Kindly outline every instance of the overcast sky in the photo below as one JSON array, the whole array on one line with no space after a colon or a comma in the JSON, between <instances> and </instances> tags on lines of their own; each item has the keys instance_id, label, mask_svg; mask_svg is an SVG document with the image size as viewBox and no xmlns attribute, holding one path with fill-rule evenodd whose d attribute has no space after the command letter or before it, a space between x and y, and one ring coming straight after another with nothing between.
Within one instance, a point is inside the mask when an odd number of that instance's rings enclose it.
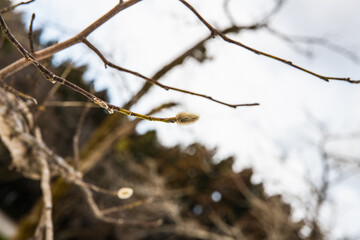
<instances>
[{"instance_id":1,"label":"overcast sky","mask_svg":"<svg viewBox=\"0 0 360 240\"><path fill-rule=\"evenodd\" d=\"M319 178L319 160L316 146L322 135L315 122L321 122L329 133L343 134L360 131L360 85L353 85L343 82L326 82L282 64L229 44L217 38L206 44L210 59L201 65L192 58L165 76L162 80L165 84L206 94L229 103L246 103L259 102L261 106L233 109L199 98L169 91L154 87L132 110L143 114L163 102L172 101L180 102L181 106L161 114L161 116L172 116L181 110L200 114L200 119L196 124L186 127L162 123L144 122L137 128L140 133L156 128L163 143L170 146L176 144L188 144L198 141L218 150L217 159L233 155L237 157L236 170L252 165L256 171L254 181L265 181L269 193L285 193L294 205L298 206L295 217L301 217L301 209L292 196L298 196L309 201L304 178L309 178L316 182ZM200 23L192 13L176 0L145 0L117 15L89 36L89 40L110 60L122 66L150 76L175 57L209 34L205 26ZM360 0L288 0L282 9L270 22L273 28L290 36L321 37L348 50L355 55L360 55L360 17L358 13ZM279 56L318 73L330 76L350 77L360 79L359 62L342 53L327 48L325 44L289 44L265 30L257 31L244 31L231 37L257 49ZM28 22L32 12L36 13L35 28L44 28L42 41L56 40L62 41L76 34L114 6L119 1L113 0L98 1L92 0L36 0L33 4L21 7L26 13L23 19ZM90 68L86 75L87 80L94 80L97 88L110 88L111 103L120 105L130 98L143 83L142 79L103 68L103 63L84 46L78 45L55 55L54 61L58 63L68 58L77 65L88 64ZM346 234L352 236L360 233L360 228L357 223L360 210L357 206L360 201L360 179L357 174L336 185L330 192L330 202L321 214L325 226L331 229L333 236ZM231 0L229 7L236 22L240 25L250 24L260 19L273 8L275 2L267 0ZM229 26L230 22L225 15L222 0L194 0L189 2L213 25L220 28ZM331 144L333 150L350 153L359 160L360 156L360 141ZM312 52L310 57L303 52ZM336 213L337 218L329 217Z\"/></svg>"}]
</instances>

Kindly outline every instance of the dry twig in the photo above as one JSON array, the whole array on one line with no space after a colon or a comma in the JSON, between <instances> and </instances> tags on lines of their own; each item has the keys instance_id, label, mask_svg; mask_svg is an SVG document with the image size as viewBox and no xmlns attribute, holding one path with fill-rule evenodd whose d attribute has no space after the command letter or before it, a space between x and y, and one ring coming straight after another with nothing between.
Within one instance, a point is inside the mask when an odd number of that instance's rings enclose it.
<instances>
[{"instance_id":1,"label":"dry twig","mask_svg":"<svg viewBox=\"0 0 360 240\"><path fill-rule=\"evenodd\" d=\"M145 80L150 83L154 85L156 85L166 90L171 90L197 96L200 97L205 98L220 104L230 107L235 108L245 106L258 106L259 104L260 103L240 104L231 104L218 100L215 99L210 96L194 92L181 89L169 86L162 84L155 80L151 78L145 76L135 71L124 68L117 65L107 60L99 50L92 44L87 40L85 38L82 42L86 45L99 56L104 63L106 68L106 66L108 66L117 70L129 73Z\"/></svg>"},{"instance_id":2,"label":"dry twig","mask_svg":"<svg viewBox=\"0 0 360 240\"><path fill-rule=\"evenodd\" d=\"M17 7L21 5L28 4L33 2L36 0L28 0L30 1L21 2L17 4L7 7L1 10L0 9L0 14L3 14L7 12L11 11Z\"/></svg>"},{"instance_id":3,"label":"dry twig","mask_svg":"<svg viewBox=\"0 0 360 240\"><path fill-rule=\"evenodd\" d=\"M79 148L79 140L81 132L82 127L85 120L85 118L90 108L89 107L85 107L81 114L77 124L76 131L73 137L73 146L74 158L73 156L74 161L74 165L76 170L79 170L80 153Z\"/></svg>"},{"instance_id":4,"label":"dry twig","mask_svg":"<svg viewBox=\"0 0 360 240\"><path fill-rule=\"evenodd\" d=\"M123 114L128 116L132 116L146 120L151 121L158 121L168 123L184 123L183 119L179 118L183 115L178 115L174 117L168 118L164 118L154 117L133 112L128 110L111 104L106 101L101 99L97 97L91 93L76 85L63 78L56 75L48 69L42 64L23 47L9 30L3 18L0 13L0 26L1 24L3 34L8 38L24 57L24 58L35 66L43 75L49 81L54 84L58 82L59 83L66 86L88 98L89 100L98 105L106 110L111 114L115 112L119 112ZM197 120L199 118L193 118L192 117L193 121L187 121L187 123L191 123Z\"/></svg>"},{"instance_id":5,"label":"dry twig","mask_svg":"<svg viewBox=\"0 0 360 240\"><path fill-rule=\"evenodd\" d=\"M109 11L78 34L71 38L67 40L53 45L49 47L39 51L35 52L36 59L39 60L49 57L60 51L79 43L94 31L107 21L118 13L125 9L126 9L143 0L131 0L124 2L117 5ZM27 66L31 64L27 59L22 58L0 70L0 79L4 79Z\"/></svg>"},{"instance_id":6,"label":"dry twig","mask_svg":"<svg viewBox=\"0 0 360 240\"><path fill-rule=\"evenodd\" d=\"M196 43L191 47L180 55L175 58L155 73L151 78L152 80L157 81L169 72L176 67L180 65L184 62L186 58L190 57L194 57L198 51L203 52L205 48L205 43L211 39L212 39L212 35L206 37L200 41ZM140 98L146 94L153 85L148 82L145 82L138 92L123 106L128 109L132 107ZM229 33L237 33L242 30L251 30L260 29L266 25L260 24L254 24L247 26L236 26L234 25L222 30L222 33L226 34ZM206 59L206 56L202 57Z\"/></svg>"},{"instance_id":7,"label":"dry twig","mask_svg":"<svg viewBox=\"0 0 360 240\"><path fill-rule=\"evenodd\" d=\"M253 48L242 43L231 38L230 38L220 31L215 28L200 15L194 8L194 7L184 0L178 0L182 3L191 11L195 14L198 19L210 30L212 36L214 37L219 36L225 41L232 44L239 46L252 52L258 55L261 55L269 58L283 63L299 70L305 72L323 80L329 82L330 80L334 80L345 81L350 83L359 84L360 80L352 80L351 78L347 77L334 77L321 75L295 64L294 63L290 61L276 56Z\"/></svg>"}]
</instances>

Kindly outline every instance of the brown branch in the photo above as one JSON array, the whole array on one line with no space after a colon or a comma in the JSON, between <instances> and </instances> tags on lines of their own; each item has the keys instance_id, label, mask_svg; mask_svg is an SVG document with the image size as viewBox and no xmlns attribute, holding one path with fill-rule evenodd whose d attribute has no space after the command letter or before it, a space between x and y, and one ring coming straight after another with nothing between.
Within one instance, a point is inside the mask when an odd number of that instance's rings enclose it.
<instances>
[{"instance_id":1,"label":"brown branch","mask_svg":"<svg viewBox=\"0 0 360 240\"><path fill-rule=\"evenodd\" d=\"M44 207L43 211L44 217L45 236L45 240L53 240L54 238L53 226L52 215L52 199L50 183L50 169L47 161L45 157L41 157L40 159L39 157L40 164L42 168L41 171L42 172L41 177L41 187L43 195Z\"/></svg>"},{"instance_id":2,"label":"brown branch","mask_svg":"<svg viewBox=\"0 0 360 240\"><path fill-rule=\"evenodd\" d=\"M38 107L36 113L35 111L34 118L37 119L38 119L42 112L43 111L45 110L45 107L49 106L58 106L60 105L53 105L56 103L54 102L53 102L48 103L58 90L60 88L61 84L55 84L51 89L46 95L42 102ZM73 65L72 64L68 64L65 69L61 75L62 78L67 78L67 77L70 73L73 67ZM66 104L69 104L69 102L63 103L65 104L59 106L67 106ZM88 103L87 105L93 105ZM83 102L82 104L84 104Z\"/></svg>"},{"instance_id":3,"label":"brown branch","mask_svg":"<svg viewBox=\"0 0 360 240\"><path fill-rule=\"evenodd\" d=\"M214 37L218 35L219 36L225 41L232 44L239 46L254 53L258 55L261 55L283 63L299 70L307 73L328 82L331 80L335 80L344 81L351 83L357 84L360 83L360 80L352 80L351 78L347 77L346 78L342 77L332 77L321 75L295 64L290 61L287 60L265 52L260 51L244 44L240 42L228 37L223 33L215 28L200 15L187 1L183 0L178 0L182 3L195 14L198 19L210 30L212 36Z\"/></svg>"},{"instance_id":4,"label":"brown branch","mask_svg":"<svg viewBox=\"0 0 360 240\"><path fill-rule=\"evenodd\" d=\"M28 32L28 36L30 51L31 54L34 54L33 37L32 35L33 31L33 23L35 18L35 14L33 13L31 17L31 19Z\"/></svg>"},{"instance_id":5,"label":"brown branch","mask_svg":"<svg viewBox=\"0 0 360 240\"><path fill-rule=\"evenodd\" d=\"M91 102L79 101L49 101L51 102L47 102L44 106L43 104L42 107L69 107L84 108L82 107L91 108L101 108L100 106L95 104Z\"/></svg>"},{"instance_id":6,"label":"brown branch","mask_svg":"<svg viewBox=\"0 0 360 240\"><path fill-rule=\"evenodd\" d=\"M98 105L106 110L111 114L115 112L115 111L123 114L128 116L132 116L138 118L150 121L157 121L169 123L183 123L179 116L168 118L164 118L154 117L133 112L128 110L111 104L106 101L101 99L97 97L93 94L74 84L63 78L56 75L48 69L42 64L23 47L9 30L4 20L0 13L0 24L3 33L12 43L24 57L28 61L38 68L38 69L47 80L54 84L58 82L59 83L66 86L71 89L81 94L87 98L94 103ZM198 119L194 119L195 121Z\"/></svg>"},{"instance_id":7,"label":"brown branch","mask_svg":"<svg viewBox=\"0 0 360 240\"><path fill-rule=\"evenodd\" d=\"M33 97L20 91L19 91L5 83L1 78L0 81L0 87L11 93L12 93L17 96L27 100L28 101L35 105L38 103L36 99Z\"/></svg>"},{"instance_id":8,"label":"brown branch","mask_svg":"<svg viewBox=\"0 0 360 240\"><path fill-rule=\"evenodd\" d=\"M125 9L143 0L130 0L122 3L121 2L108 12L90 25L78 34L71 38L60 43L51 46L45 49L35 52L34 56L39 60L49 57L62 50L81 42L84 39L90 34L107 21L115 15ZM27 66L31 64L27 59L22 58L0 70L0 79L4 79L9 76L13 74Z\"/></svg>"},{"instance_id":9,"label":"brown branch","mask_svg":"<svg viewBox=\"0 0 360 240\"><path fill-rule=\"evenodd\" d=\"M208 99L212 101L229 107L236 108L242 106L258 106L259 104L260 103L240 104L231 104L218 100L215 99L210 96L181 89L169 86L162 84L155 80L145 76L135 71L124 68L117 65L107 60L99 50L92 44L87 40L85 39L84 38L83 43L87 46L99 56L104 63L105 65L123 72L126 72L136 76L145 80L151 84L158 86L166 90L171 90L200 97Z\"/></svg>"},{"instance_id":10,"label":"brown branch","mask_svg":"<svg viewBox=\"0 0 360 240\"><path fill-rule=\"evenodd\" d=\"M90 108L89 107L85 107L81 114L77 124L76 131L73 137L73 146L74 158L73 156L74 161L74 165L76 170L79 170L79 161L80 156L79 145L79 139L81 134L81 130L87 114Z\"/></svg>"},{"instance_id":11,"label":"brown branch","mask_svg":"<svg viewBox=\"0 0 360 240\"><path fill-rule=\"evenodd\" d=\"M17 4L7 7L1 10L0 9L0 14L3 14L7 12L11 11L17 7L21 5L29 4L30 3L36 1L34 0L28 0L30 1L21 2Z\"/></svg>"},{"instance_id":12,"label":"brown branch","mask_svg":"<svg viewBox=\"0 0 360 240\"><path fill-rule=\"evenodd\" d=\"M157 81L177 66L181 65L185 60L185 59L189 57L194 56L197 51L203 51L205 48L205 43L211 39L213 39L211 35L207 37L195 44L183 53L175 58L169 63L156 72L151 78L155 81ZM124 106L124 108L130 109L142 96L146 94L153 85L147 82L140 88L140 89ZM228 33L237 33L242 30L246 29L250 30L259 29L265 26L262 24L253 24L255 25L243 26L231 26L221 31L225 34Z\"/></svg>"}]
</instances>

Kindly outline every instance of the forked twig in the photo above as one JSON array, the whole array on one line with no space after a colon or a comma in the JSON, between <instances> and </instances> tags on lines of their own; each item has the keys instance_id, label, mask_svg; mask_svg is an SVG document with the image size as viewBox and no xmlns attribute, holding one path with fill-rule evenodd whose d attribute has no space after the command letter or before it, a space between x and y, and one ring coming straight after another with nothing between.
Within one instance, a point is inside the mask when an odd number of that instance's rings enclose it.
<instances>
[{"instance_id":1,"label":"forked twig","mask_svg":"<svg viewBox=\"0 0 360 240\"><path fill-rule=\"evenodd\" d=\"M60 84L55 84L46 95L42 102L38 107L37 110L34 115L35 119L38 119L47 106L55 106L68 107L69 105L72 106L70 102L66 102L62 103L62 102L56 104L52 101L50 102L51 99L61 86ZM64 71L61 75L61 77L66 78L70 73L74 65L70 64L68 65L67 65ZM87 102L83 102L81 103L82 105L80 106L88 105L92 105L91 103Z\"/></svg>"},{"instance_id":2,"label":"forked twig","mask_svg":"<svg viewBox=\"0 0 360 240\"><path fill-rule=\"evenodd\" d=\"M178 0L182 3L191 11L195 14L198 19L209 29L213 37L219 36L225 41L232 44L239 46L252 52L258 55L261 55L272 59L281 62L299 70L307 73L328 82L331 80L335 80L344 81L351 83L358 84L360 83L360 80L351 80L351 78L347 77L346 78L342 77L334 77L324 76L314 72L295 64L290 61L287 60L253 48L233 39L226 36L225 34L218 30L214 27L201 16L194 8L194 7L184 0Z\"/></svg>"},{"instance_id":3,"label":"forked twig","mask_svg":"<svg viewBox=\"0 0 360 240\"><path fill-rule=\"evenodd\" d=\"M71 46L78 44L90 34L118 13L125 9L143 0L129 0L125 2L121 2L114 7L109 11L91 24L82 31L76 35L62 42L58 43L46 48L36 52L33 54L36 56L37 60L41 60L45 58L49 57L60 51L65 49ZM31 64L28 60L22 58L18 60L0 70L0 78L5 79L5 78Z\"/></svg>"},{"instance_id":4,"label":"forked twig","mask_svg":"<svg viewBox=\"0 0 360 240\"><path fill-rule=\"evenodd\" d=\"M21 5L28 4L35 1L36 0L28 0L30 1L21 2L17 4L10 6L0 10L0 13L3 14L7 12L11 11L17 7Z\"/></svg>"},{"instance_id":5,"label":"forked twig","mask_svg":"<svg viewBox=\"0 0 360 240\"><path fill-rule=\"evenodd\" d=\"M97 97L91 93L61 77L57 76L43 65L28 52L17 40L14 36L9 30L1 14L0 15L0 24L2 28L3 33L12 43L20 52L24 57L24 58L38 68L45 78L54 84L57 82L68 87L73 90L81 94L86 97L91 101L96 104L105 109L111 114L115 112L119 112L128 116L132 116L146 120L151 121L157 121L169 123L173 123L184 124L191 123L197 120L199 116L192 114L187 114L181 113L174 117L168 118L164 118L154 117L133 112L119 107L111 104Z\"/></svg>"},{"instance_id":6,"label":"forked twig","mask_svg":"<svg viewBox=\"0 0 360 240\"><path fill-rule=\"evenodd\" d=\"M166 90L171 90L197 96L200 97L205 98L220 104L230 107L234 108L242 106L255 106L259 105L259 103L239 104L231 104L215 99L210 96L194 92L181 89L169 86L162 84L157 81L132 70L127 69L119 66L107 60L101 52L92 44L86 39L85 40L84 38L83 43L87 46L99 56L106 66L116 69L120 71L129 73L143 79L152 84L160 87Z\"/></svg>"}]
</instances>

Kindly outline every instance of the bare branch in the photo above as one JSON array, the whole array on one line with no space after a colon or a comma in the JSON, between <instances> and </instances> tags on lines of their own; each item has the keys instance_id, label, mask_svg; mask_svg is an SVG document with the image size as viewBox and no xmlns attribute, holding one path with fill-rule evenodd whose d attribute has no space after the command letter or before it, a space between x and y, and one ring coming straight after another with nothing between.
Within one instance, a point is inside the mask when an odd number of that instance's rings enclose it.
<instances>
[{"instance_id":1,"label":"bare branch","mask_svg":"<svg viewBox=\"0 0 360 240\"><path fill-rule=\"evenodd\" d=\"M85 107L81 114L77 124L76 131L73 137L73 146L74 158L73 156L74 161L74 165L76 170L79 170L80 153L79 148L79 140L81 132L82 126L85 120L85 118L90 108L89 107Z\"/></svg>"},{"instance_id":2,"label":"bare branch","mask_svg":"<svg viewBox=\"0 0 360 240\"><path fill-rule=\"evenodd\" d=\"M53 230L52 211L52 199L50 183L50 170L46 159L44 158L39 158L40 164L42 168L41 171L42 172L41 177L41 187L43 195L44 207L43 212L44 210L44 217L45 235L45 239L48 240L53 240L54 236Z\"/></svg>"},{"instance_id":3,"label":"bare branch","mask_svg":"<svg viewBox=\"0 0 360 240\"><path fill-rule=\"evenodd\" d=\"M334 77L324 76L314 72L295 64L290 61L258 50L253 48L233 39L228 37L220 31L215 28L202 17L187 1L183 0L178 0L182 3L195 14L198 19L210 30L212 36L214 37L219 36L225 41L232 44L239 46L252 52L258 55L261 55L272 59L283 63L299 70L307 73L328 82L331 80L335 80L344 81L351 83L357 84L360 83L360 80L352 80L351 78L347 77Z\"/></svg>"},{"instance_id":4,"label":"bare branch","mask_svg":"<svg viewBox=\"0 0 360 240\"><path fill-rule=\"evenodd\" d=\"M35 1L36 0L28 0L30 1L21 2L17 4L4 8L5 9L0 10L0 14L3 14L7 12L11 11L17 7L21 5L23 5L31 3Z\"/></svg>"},{"instance_id":5,"label":"bare branch","mask_svg":"<svg viewBox=\"0 0 360 240\"><path fill-rule=\"evenodd\" d=\"M156 72L151 78L155 81L157 81L177 66L181 65L185 60L185 59L189 57L194 56L197 51L204 51L205 47L205 43L213 38L210 34L210 36L206 37L175 58L169 63ZM147 82L140 88L140 89L123 107L128 109L135 104L136 104L139 99L148 92L148 91L153 85ZM242 30L247 29L252 29L250 30L258 29L264 27L264 25L258 24L246 26L231 26L221 31L225 34L228 33L236 33Z\"/></svg>"},{"instance_id":6,"label":"bare branch","mask_svg":"<svg viewBox=\"0 0 360 240\"><path fill-rule=\"evenodd\" d=\"M129 73L145 80L150 83L158 86L166 90L171 90L197 96L200 97L208 99L215 102L229 107L236 108L242 106L258 106L259 104L260 103L240 104L229 104L222 101L217 100L209 96L202 94L173 87L162 84L157 81L143 75L139 73L119 66L107 60L99 50L92 44L87 40L85 38L82 42L86 45L93 51L101 58L105 65L118 70L120 71Z\"/></svg>"},{"instance_id":7,"label":"bare branch","mask_svg":"<svg viewBox=\"0 0 360 240\"><path fill-rule=\"evenodd\" d=\"M107 21L118 13L127 8L143 0L130 0L123 3L121 2L108 12L90 25L78 34L71 38L60 43L51 46L45 49L35 52L34 56L39 60L49 57L62 50L81 42L84 39L90 34ZM22 58L0 70L0 79L4 79L9 76L31 64L27 60Z\"/></svg>"},{"instance_id":8,"label":"bare branch","mask_svg":"<svg viewBox=\"0 0 360 240\"><path fill-rule=\"evenodd\" d=\"M299 43L309 44L321 46L340 54L341 54L346 57L355 62L359 62L359 56L352 51L332 42L325 38L320 37L302 36L290 36L281 32L280 31L275 29L269 25L266 25L265 29L276 36L292 44Z\"/></svg>"},{"instance_id":9,"label":"bare branch","mask_svg":"<svg viewBox=\"0 0 360 240\"><path fill-rule=\"evenodd\" d=\"M263 18L263 19L259 22L264 23L268 22L270 18L276 15L282 8L285 2L285 0L276 0L276 3L273 9L267 14Z\"/></svg>"},{"instance_id":10,"label":"bare branch","mask_svg":"<svg viewBox=\"0 0 360 240\"><path fill-rule=\"evenodd\" d=\"M14 36L9 30L4 20L0 13L0 26L1 24L3 34L8 38L24 57L27 61L31 62L43 75L49 81L54 84L58 82L59 83L66 86L75 91L81 94L87 98L94 103L98 105L106 110L111 114L115 112L119 112L123 114L128 116L132 116L146 120L151 121L156 121L168 123L177 123L177 117L164 118L154 117L133 112L128 110L111 104L106 101L99 98L87 91L73 83L68 81L64 78L60 77L56 75L48 69L30 54L17 40Z\"/></svg>"},{"instance_id":11,"label":"bare branch","mask_svg":"<svg viewBox=\"0 0 360 240\"><path fill-rule=\"evenodd\" d=\"M43 111L45 110L45 107L50 106L57 106L59 105L52 105L56 103L54 102L49 103L50 100L53 96L58 90L61 85L62 84L55 84L47 94L43 100L43 102L39 105L35 114L35 119L38 119L42 112ZM64 71L61 75L62 78L67 78L67 77L70 73L74 65L70 64L68 65L67 65ZM93 104L82 102L82 106L84 104L86 104L86 106L90 105L94 105ZM68 102L65 103L59 106L68 107L65 105L70 103Z\"/></svg>"},{"instance_id":12,"label":"bare branch","mask_svg":"<svg viewBox=\"0 0 360 240\"><path fill-rule=\"evenodd\" d=\"M44 107L79 107L84 108L82 107L91 108L101 108L100 106L95 104L91 102L79 101L52 101L45 103Z\"/></svg>"}]
</instances>

